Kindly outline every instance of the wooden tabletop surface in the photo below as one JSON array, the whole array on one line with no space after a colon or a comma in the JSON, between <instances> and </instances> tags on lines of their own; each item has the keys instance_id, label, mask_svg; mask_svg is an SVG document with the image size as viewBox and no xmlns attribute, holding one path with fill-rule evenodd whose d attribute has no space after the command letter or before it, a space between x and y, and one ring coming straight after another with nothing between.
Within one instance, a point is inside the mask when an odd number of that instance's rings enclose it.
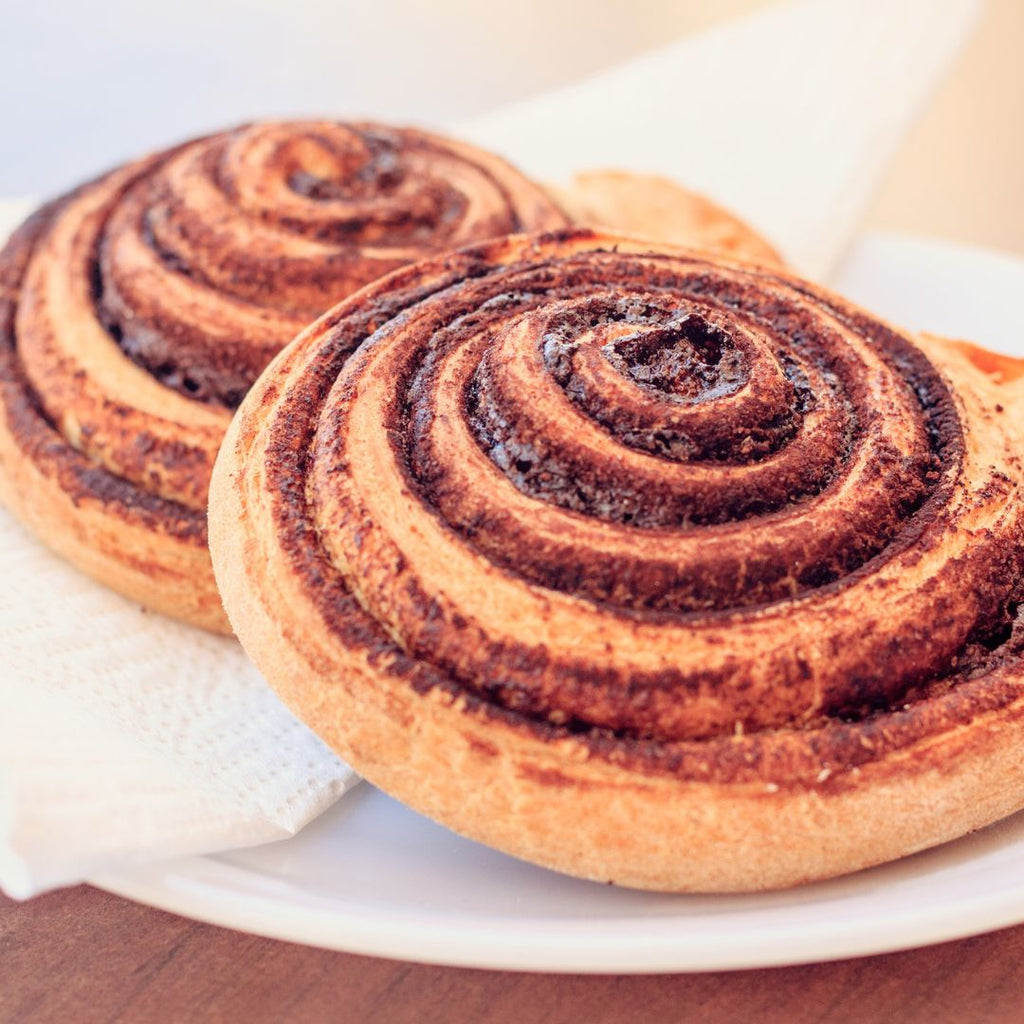
<instances>
[{"instance_id":1,"label":"wooden tabletop surface","mask_svg":"<svg viewBox=\"0 0 1024 1024\"><path fill-rule=\"evenodd\" d=\"M196 923L83 886L41 896L23 905L0 899L0 1018L3 1022L212 1021L327 1021L436 1024L496 1024L642 1022L842 1022L846 1024L1020 1022L1024 992L1024 926L933 947L876 957L780 969L686 975L614 976L552 975L443 968L315 950Z\"/></svg>"}]
</instances>

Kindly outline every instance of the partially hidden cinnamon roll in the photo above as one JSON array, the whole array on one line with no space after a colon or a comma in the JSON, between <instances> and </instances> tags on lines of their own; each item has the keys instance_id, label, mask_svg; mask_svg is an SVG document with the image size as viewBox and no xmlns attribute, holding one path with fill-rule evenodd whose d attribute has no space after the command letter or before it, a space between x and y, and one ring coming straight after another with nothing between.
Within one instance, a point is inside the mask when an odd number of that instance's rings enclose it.
<instances>
[{"instance_id":1,"label":"partially hidden cinnamon roll","mask_svg":"<svg viewBox=\"0 0 1024 1024\"><path fill-rule=\"evenodd\" d=\"M783 267L784 260L773 246L740 218L711 200L662 177L618 171L587 171L578 173L567 187L550 187L549 192L578 226L642 238L646 241L687 246L765 265Z\"/></svg>"},{"instance_id":2,"label":"partially hidden cinnamon roll","mask_svg":"<svg viewBox=\"0 0 1024 1024\"><path fill-rule=\"evenodd\" d=\"M241 406L216 465L211 495L211 548L225 606L243 645L289 706L375 784L451 828L512 854L574 875L648 889L734 892L786 886L880 863L961 835L1024 806L1024 469L1024 362L898 331L833 294L780 272L603 235L561 233L496 241L403 269L333 309L280 354Z\"/></svg>"},{"instance_id":3,"label":"partially hidden cinnamon roll","mask_svg":"<svg viewBox=\"0 0 1024 1024\"><path fill-rule=\"evenodd\" d=\"M235 407L272 356L323 310L376 278L423 256L509 232L562 227L568 219L541 189L491 154L425 132L366 124L293 122L258 124L200 139L126 165L39 211L18 231L0 256L0 498L47 543L102 581L152 608L209 628L227 630L206 549L206 495L214 457Z\"/></svg>"}]
</instances>

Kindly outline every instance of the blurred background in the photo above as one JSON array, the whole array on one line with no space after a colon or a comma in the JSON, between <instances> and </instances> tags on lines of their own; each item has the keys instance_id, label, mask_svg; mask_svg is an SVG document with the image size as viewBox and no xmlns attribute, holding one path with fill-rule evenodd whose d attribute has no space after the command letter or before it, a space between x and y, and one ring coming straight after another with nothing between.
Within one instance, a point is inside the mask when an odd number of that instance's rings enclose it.
<instances>
[{"instance_id":1,"label":"blurred background","mask_svg":"<svg viewBox=\"0 0 1024 1024\"><path fill-rule=\"evenodd\" d=\"M0 49L0 96L4 96L0 137L0 196L49 196L125 159L202 131L257 117L316 114L441 126L482 113L499 104L545 91L724 20L769 5L773 0L517 0L516 5L463 0L183 0L159 5L127 0L43 0L24 4L6 3ZM870 212L869 224L1024 250L1024 1L989 0L976 32L893 163Z\"/></svg>"}]
</instances>

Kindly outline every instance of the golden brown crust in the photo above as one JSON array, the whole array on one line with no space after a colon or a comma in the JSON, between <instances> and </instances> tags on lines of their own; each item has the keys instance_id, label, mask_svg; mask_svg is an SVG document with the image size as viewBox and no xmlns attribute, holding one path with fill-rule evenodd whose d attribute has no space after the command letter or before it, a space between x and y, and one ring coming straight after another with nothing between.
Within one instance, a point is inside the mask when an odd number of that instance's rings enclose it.
<instances>
[{"instance_id":1,"label":"golden brown crust","mask_svg":"<svg viewBox=\"0 0 1024 1024\"><path fill-rule=\"evenodd\" d=\"M563 226L566 217L539 189L491 154L423 132L365 124L295 122L253 125L199 139L120 168L35 214L0 254L0 498L51 546L107 584L153 608L208 628L227 631L205 545L205 509L210 470L233 409L270 358L315 315L364 284L416 258L509 231Z\"/></svg>"},{"instance_id":2,"label":"golden brown crust","mask_svg":"<svg viewBox=\"0 0 1024 1024\"><path fill-rule=\"evenodd\" d=\"M1021 455L1024 389L983 372L958 344L904 335L834 295L780 272L624 239L578 232L503 240L407 268L334 309L283 352L244 403L218 458L211 494L211 549L226 607L243 645L290 706L374 783L456 830L533 861L588 877L648 888L715 891L776 887L850 871L948 840L1024 806L1024 622L1024 508Z\"/></svg>"},{"instance_id":3,"label":"golden brown crust","mask_svg":"<svg viewBox=\"0 0 1024 1024\"><path fill-rule=\"evenodd\" d=\"M775 248L743 221L717 204L662 177L618 171L590 171L577 174L568 187L549 187L549 192L578 225L672 245L689 247L770 266L784 266L784 261Z\"/></svg>"}]
</instances>

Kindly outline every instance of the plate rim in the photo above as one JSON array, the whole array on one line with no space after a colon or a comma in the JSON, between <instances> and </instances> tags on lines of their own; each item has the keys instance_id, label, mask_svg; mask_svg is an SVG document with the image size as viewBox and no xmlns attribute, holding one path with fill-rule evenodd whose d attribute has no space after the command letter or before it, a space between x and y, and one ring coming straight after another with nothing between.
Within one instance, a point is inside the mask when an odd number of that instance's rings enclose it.
<instances>
[{"instance_id":1,"label":"plate rim","mask_svg":"<svg viewBox=\"0 0 1024 1024\"><path fill-rule=\"evenodd\" d=\"M397 926L376 926L370 917L304 908L300 916L282 915L282 904L250 891L224 896L215 907L182 889L182 882L201 887L208 884L199 878L209 866L210 857L197 856L170 863L155 879L148 875L95 877L88 884L141 904L228 929L339 952L450 967L559 974L652 974L761 969L850 959L939 944L1012 926L1024 920L1024 883L1012 894L993 893L970 918L957 913L957 905L934 905L931 913L919 913L912 928L890 929L881 940L877 931L900 917L876 919L844 933L840 942L823 922L818 928L781 929L774 923L747 932L743 942L702 936L699 942L679 943L678 919L669 919L675 927L652 928L646 937L631 930L612 941L585 942L586 935L573 936L577 944L565 950L566 928L539 942L537 931L494 939L486 926L462 927L418 921ZM232 864L232 873L257 874L247 869ZM772 953L766 956L764 941L770 937ZM192 877L177 876L182 870Z\"/></svg>"}]
</instances>

